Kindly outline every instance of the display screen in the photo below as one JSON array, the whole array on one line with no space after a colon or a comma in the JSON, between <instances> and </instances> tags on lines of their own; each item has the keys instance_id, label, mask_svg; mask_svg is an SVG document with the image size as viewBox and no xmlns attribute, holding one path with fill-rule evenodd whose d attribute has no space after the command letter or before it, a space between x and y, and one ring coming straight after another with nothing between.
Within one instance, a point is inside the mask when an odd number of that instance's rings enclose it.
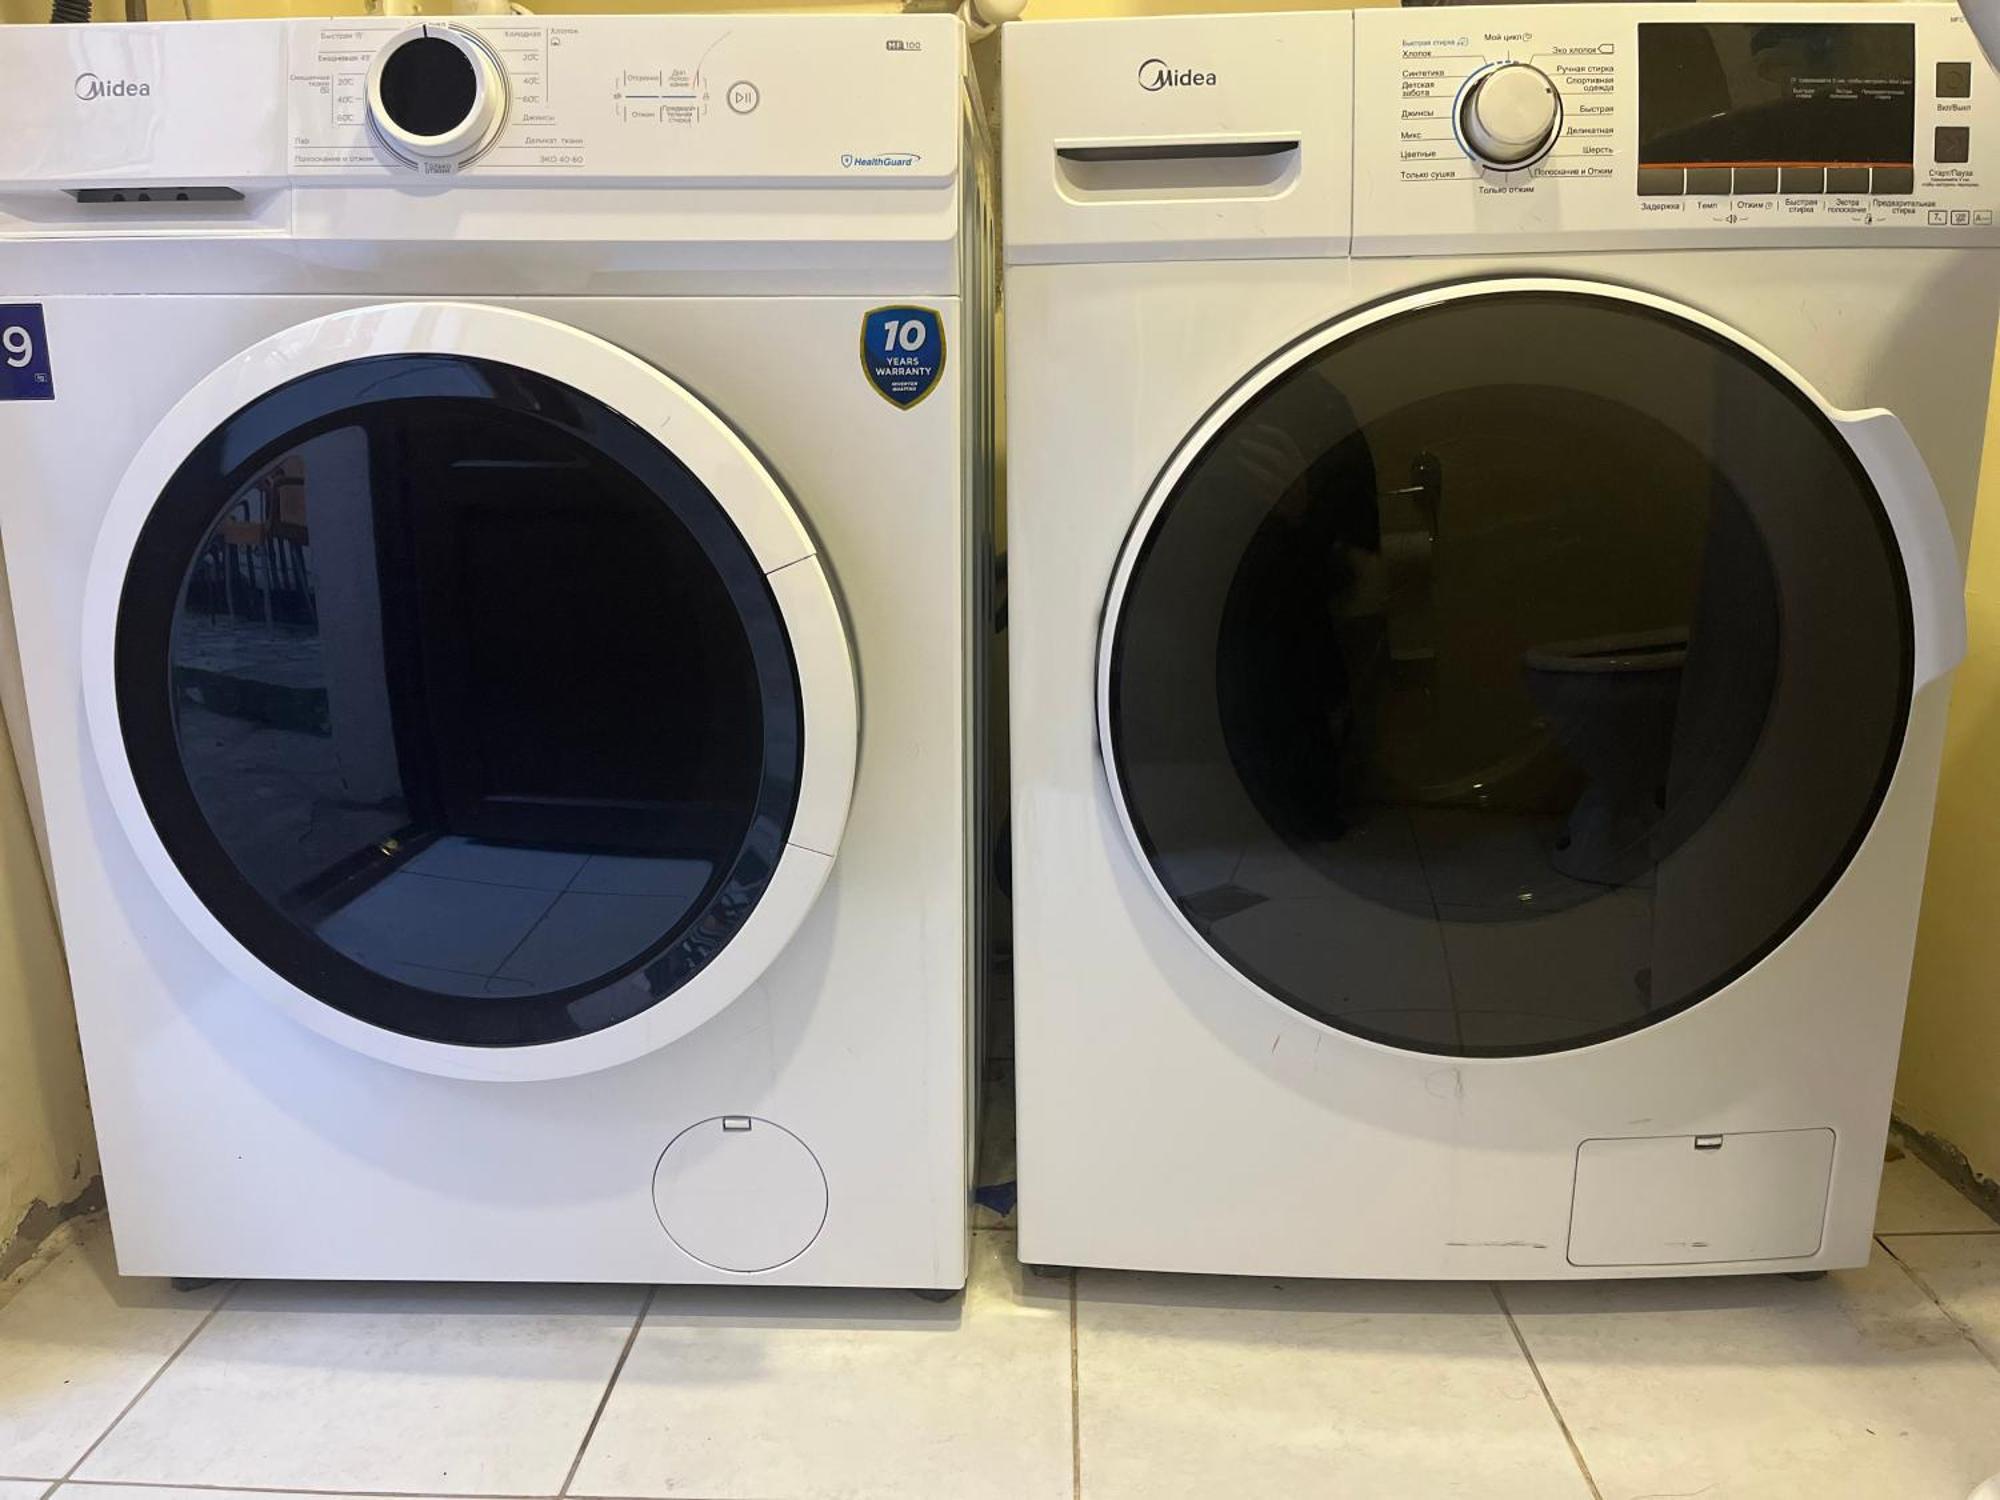
<instances>
[{"instance_id":1,"label":"display screen","mask_svg":"<svg viewBox=\"0 0 2000 1500\"><path fill-rule=\"evenodd\" d=\"M1638 26L1640 71L1639 124L1641 166L1785 167L1910 165L1914 158L1916 75L1914 27L1900 23L1679 23L1646 23Z\"/></svg>"}]
</instances>

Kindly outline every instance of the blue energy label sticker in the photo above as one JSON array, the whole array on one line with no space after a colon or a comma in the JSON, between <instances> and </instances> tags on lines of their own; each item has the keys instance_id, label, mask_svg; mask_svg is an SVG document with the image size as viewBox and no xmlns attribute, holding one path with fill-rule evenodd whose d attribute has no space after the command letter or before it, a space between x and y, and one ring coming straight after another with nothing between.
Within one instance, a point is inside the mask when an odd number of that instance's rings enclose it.
<instances>
[{"instance_id":1,"label":"blue energy label sticker","mask_svg":"<svg viewBox=\"0 0 2000 1500\"><path fill-rule=\"evenodd\" d=\"M945 336L939 314L933 309L905 306L876 308L864 315L860 352L863 367L876 390L894 405L906 409L915 405L936 389L946 364Z\"/></svg>"},{"instance_id":2,"label":"blue energy label sticker","mask_svg":"<svg viewBox=\"0 0 2000 1500\"><path fill-rule=\"evenodd\" d=\"M0 304L0 401L51 400L55 395L42 307L37 304Z\"/></svg>"}]
</instances>

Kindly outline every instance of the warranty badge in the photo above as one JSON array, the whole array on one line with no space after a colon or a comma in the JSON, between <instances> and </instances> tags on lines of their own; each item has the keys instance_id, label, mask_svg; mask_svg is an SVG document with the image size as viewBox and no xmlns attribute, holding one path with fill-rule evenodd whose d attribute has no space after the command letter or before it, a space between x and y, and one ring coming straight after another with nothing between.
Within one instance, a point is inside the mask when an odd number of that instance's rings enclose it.
<instances>
[{"instance_id":1,"label":"warranty badge","mask_svg":"<svg viewBox=\"0 0 2000 1500\"><path fill-rule=\"evenodd\" d=\"M944 370L946 357L945 336L939 314L933 309L908 306L895 306L873 309L864 315L860 344L861 363L871 383L885 399L905 410L919 403L936 388Z\"/></svg>"}]
</instances>

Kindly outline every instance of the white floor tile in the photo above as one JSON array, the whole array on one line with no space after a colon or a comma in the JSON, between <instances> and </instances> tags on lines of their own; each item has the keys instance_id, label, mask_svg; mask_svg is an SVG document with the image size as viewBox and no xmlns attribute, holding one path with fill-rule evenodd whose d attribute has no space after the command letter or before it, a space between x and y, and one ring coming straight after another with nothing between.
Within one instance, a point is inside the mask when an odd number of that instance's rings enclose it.
<instances>
[{"instance_id":1,"label":"white floor tile","mask_svg":"<svg viewBox=\"0 0 2000 1500\"><path fill-rule=\"evenodd\" d=\"M0 1479L0 1500L39 1500L52 1486L49 1480L22 1480Z\"/></svg>"},{"instance_id":2,"label":"white floor tile","mask_svg":"<svg viewBox=\"0 0 2000 1500\"><path fill-rule=\"evenodd\" d=\"M1007 1234L976 1234L972 1284L962 1301L928 1304L905 1292L813 1292L772 1288L661 1290L571 1488L580 1495L829 1500L1065 1500L1070 1494L1068 1283L1024 1280Z\"/></svg>"},{"instance_id":3,"label":"white floor tile","mask_svg":"<svg viewBox=\"0 0 2000 1500\"><path fill-rule=\"evenodd\" d=\"M1879 1252L1866 1270L1833 1273L1816 1284L1766 1277L1521 1285L1506 1292L1527 1342L1605 1497L1699 1495L1708 1500L1794 1495L1823 1500L1957 1500L2000 1464L2000 1374L1890 1257Z\"/></svg>"},{"instance_id":4,"label":"white floor tile","mask_svg":"<svg viewBox=\"0 0 2000 1500\"><path fill-rule=\"evenodd\" d=\"M1876 1218L1877 1234L1984 1231L2000 1233L2000 1225L1916 1157L1906 1154L1885 1164Z\"/></svg>"},{"instance_id":5,"label":"white floor tile","mask_svg":"<svg viewBox=\"0 0 2000 1500\"><path fill-rule=\"evenodd\" d=\"M1967 1328L1991 1360L2000 1366L2000 1235L1968 1234L1885 1237L1885 1244L1958 1323Z\"/></svg>"},{"instance_id":6,"label":"white floor tile","mask_svg":"<svg viewBox=\"0 0 2000 1500\"><path fill-rule=\"evenodd\" d=\"M115 1271L110 1235L101 1222L83 1228L77 1239L46 1262L32 1267L0 1311L0 1475L55 1479L66 1473L188 1337L222 1294L220 1287L182 1295L161 1281L120 1278Z\"/></svg>"},{"instance_id":7,"label":"white floor tile","mask_svg":"<svg viewBox=\"0 0 2000 1500\"><path fill-rule=\"evenodd\" d=\"M634 1322L644 1293L635 1288L255 1284L244 1286L103 1443L77 1475L84 1479L284 1489L383 1490L429 1494L554 1494L564 1481Z\"/></svg>"},{"instance_id":8,"label":"white floor tile","mask_svg":"<svg viewBox=\"0 0 2000 1500\"><path fill-rule=\"evenodd\" d=\"M1281 1283L1245 1278L1180 1278L1087 1272L1079 1274L1078 1339L1081 1487L1085 1500L1262 1500L1266 1497L1535 1497L1586 1497L1583 1479L1489 1288L1482 1284Z\"/></svg>"}]
</instances>

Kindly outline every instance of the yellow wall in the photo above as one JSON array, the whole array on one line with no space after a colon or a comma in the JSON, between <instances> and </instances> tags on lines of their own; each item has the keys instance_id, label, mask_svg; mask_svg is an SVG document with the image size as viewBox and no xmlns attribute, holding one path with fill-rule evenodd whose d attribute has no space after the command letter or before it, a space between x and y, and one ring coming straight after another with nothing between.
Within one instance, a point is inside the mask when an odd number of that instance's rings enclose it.
<instances>
[{"instance_id":1,"label":"yellow wall","mask_svg":"<svg viewBox=\"0 0 2000 1500\"><path fill-rule=\"evenodd\" d=\"M1899 1113L1911 1124L1956 1146L1979 1174L2000 1181L2000 399L1998 392L1989 419L1978 516L1974 528L1967 599L1970 633L1969 654L1956 679L1897 1092Z\"/></svg>"},{"instance_id":2,"label":"yellow wall","mask_svg":"<svg viewBox=\"0 0 2000 1500\"><path fill-rule=\"evenodd\" d=\"M51 1218L47 1210L73 1202L89 1188L97 1166L64 961L7 729L0 727L0 1268L24 1223L32 1234L45 1233ZM0 0L0 22L46 22L48 0ZM0 638L11 651L11 623L5 623ZM122 15L122 0L100 0L100 5L116 5Z\"/></svg>"},{"instance_id":3,"label":"yellow wall","mask_svg":"<svg viewBox=\"0 0 2000 1500\"><path fill-rule=\"evenodd\" d=\"M11 1243L23 1226L37 1236L52 1226L55 1211L89 1191L98 1169L65 967L40 859L9 736L0 728L0 1267L6 1264ZM11 627L0 634L11 650Z\"/></svg>"}]
</instances>

